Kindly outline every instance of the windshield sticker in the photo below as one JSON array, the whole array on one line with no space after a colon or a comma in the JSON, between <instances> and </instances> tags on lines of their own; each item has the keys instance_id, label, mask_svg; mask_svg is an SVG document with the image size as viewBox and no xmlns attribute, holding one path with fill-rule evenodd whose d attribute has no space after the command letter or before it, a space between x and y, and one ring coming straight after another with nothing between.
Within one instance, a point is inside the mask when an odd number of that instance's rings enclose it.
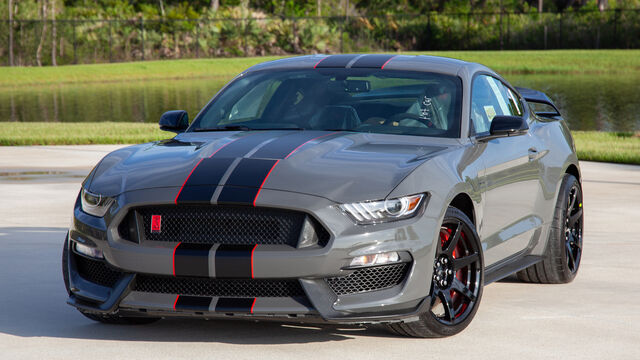
<instances>
[{"instance_id":1,"label":"windshield sticker","mask_svg":"<svg viewBox=\"0 0 640 360\"><path fill-rule=\"evenodd\" d=\"M419 115L420 119L431 121L431 116L432 101L430 97L424 96L422 102L421 101L420 113Z\"/></svg>"},{"instance_id":2,"label":"windshield sticker","mask_svg":"<svg viewBox=\"0 0 640 360\"><path fill-rule=\"evenodd\" d=\"M496 116L496 112L493 106L491 105L487 105L489 106L484 106L484 110L490 122Z\"/></svg>"}]
</instances>

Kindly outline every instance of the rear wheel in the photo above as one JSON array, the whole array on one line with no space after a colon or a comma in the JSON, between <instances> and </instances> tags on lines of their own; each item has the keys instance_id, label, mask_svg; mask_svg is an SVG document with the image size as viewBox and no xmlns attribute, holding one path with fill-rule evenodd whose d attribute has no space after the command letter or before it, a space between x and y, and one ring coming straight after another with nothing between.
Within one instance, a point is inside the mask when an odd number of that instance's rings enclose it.
<instances>
[{"instance_id":1,"label":"rear wheel","mask_svg":"<svg viewBox=\"0 0 640 360\"><path fill-rule=\"evenodd\" d=\"M431 294L429 311L421 315L418 320L413 322L389 324L389 328L401 335L415 337L442 337L454 335L465 329L472 320L477 310L482 296L483 276L483 260L480 242L474 226L467 216L461 211L450 206L447 210L440 232L438 245L434 262L434 269L431 281Z\"/></svg>"},{"instance_id":2,"label":"rear wheel","mask_svg":"<svg viewBox=\"0 0 640 360\"><path fill-rule=\"evenodd\" d=\"M543 261L521 271L517 275L521 281L536 283L567 283L572 281L577 274L581 262L583 241L583 223L582 190L579 182L573 175L565 174L562 182L546 247Z\"/></svg>"},{"instance_id":3,"label":"rear wheel","mask_svg":"<svg viewBox=\"0 0 640 360\"><path fill-rule=\"evenodd\" d=\"M125 324L130 325L143 324L147 324L155 322L159 320L159 318L135 317L124 317L116 315L106 315L90 313L78 309L79 312L86 317L92 320L108 324ZM69 279L69 274L68 259L69 255L68 232L63 246L62 261L62 266L63 280L68 294L71 295Z\"/></svg>"}]
</instances>

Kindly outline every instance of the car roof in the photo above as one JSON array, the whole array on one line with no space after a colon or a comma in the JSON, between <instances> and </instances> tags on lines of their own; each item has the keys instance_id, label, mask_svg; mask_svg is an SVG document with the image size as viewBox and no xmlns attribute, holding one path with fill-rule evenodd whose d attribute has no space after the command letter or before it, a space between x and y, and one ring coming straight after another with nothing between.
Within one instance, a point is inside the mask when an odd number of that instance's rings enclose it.
<instances>
[{"instance_id":1,"label":"car roof","mask_svg":"<svg viewBox=\"0 0 640 360\"><path fill-rule=\"evenodd\" d=\"M436 56L422 55L367 54L345 54L331 55L319 54L317 55L299 56L270 61L258 64L248 69L244 73L266 70L304 69L315 68L376 68L392 70L403 70L433 72L459 76L467 75L468 76L480 71L486 72L497 75L494 71L483 65L452 58Z\"/></svg>"}]
</instances>

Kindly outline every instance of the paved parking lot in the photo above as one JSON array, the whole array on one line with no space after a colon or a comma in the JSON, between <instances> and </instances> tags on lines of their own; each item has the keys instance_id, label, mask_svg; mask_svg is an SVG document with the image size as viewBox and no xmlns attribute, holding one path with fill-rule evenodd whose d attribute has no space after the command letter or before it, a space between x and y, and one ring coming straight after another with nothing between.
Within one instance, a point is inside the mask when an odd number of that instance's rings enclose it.
<instances>
[{"instance_id":1,"label":"paved parking lot","mask_svg":"<svg viewBox=\"0 0 640 360\"><path fill-rule=\"evenodd\" d=\"M450 358L513 359L640 359L640 170L640 166L593 163L583 163L585 220L584 256L580 273L573 283L566 285L529 285L511 279L490 285L485 290L481 306L472 324L460 335L451 338L431 340L399 338L379 328L368 329L334 326L303 326L264 322L164 320L152 325L127 327L101 325L86 319L65 303L66 295L61 277L60 264L62 241L70 220L72 206L84 174L113 146L62 147L0 147L0 359L181 359L272 359L293 358L306 360L331 358L338 359L446 359Z\"/></svg>"}]
</instances>

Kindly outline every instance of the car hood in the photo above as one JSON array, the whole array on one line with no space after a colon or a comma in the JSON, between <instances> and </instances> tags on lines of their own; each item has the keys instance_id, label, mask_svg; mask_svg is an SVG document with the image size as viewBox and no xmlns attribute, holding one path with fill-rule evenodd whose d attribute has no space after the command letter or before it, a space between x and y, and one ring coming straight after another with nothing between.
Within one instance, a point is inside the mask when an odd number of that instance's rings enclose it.
<instances>
[{"instance_id":1,"label":"car hood","mask_svg":"<svg viewBox=\"0 0 640 360\"><path fill-rule=\"evenodd\" d=\"M414 136L344 132L302 131L253 131L242 132L183 133L173 139L123 148L107 155L94 170L85 185L90 191L108 196L114 196L127 191L166 187L181 188L188 185L187 180L201 164L210 163L219 169L210 169L221 176L198 175L198 186L248 186L242 178L261 177L252 183L263 189L288 191L320 196L336 202L383 199L414 169L428 159L451 146L451 141ZM268 174L263 170L252 173L250 165L241 176L234 173L234 166L245 159L264 159L269 168ZM217 163L206 159L216 159Z\"/></svg>"}]
</instances>

